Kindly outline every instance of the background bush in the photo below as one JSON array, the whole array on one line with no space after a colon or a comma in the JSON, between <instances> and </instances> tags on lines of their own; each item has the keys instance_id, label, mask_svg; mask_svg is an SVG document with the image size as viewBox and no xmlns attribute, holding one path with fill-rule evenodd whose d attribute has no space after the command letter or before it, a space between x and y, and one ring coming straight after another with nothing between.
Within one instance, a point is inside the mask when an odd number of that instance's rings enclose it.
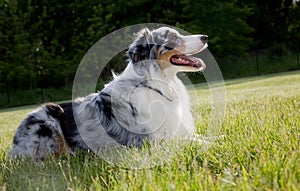
<instances>
[{"instance_id":1,"label":"background bush","mask_svg":"<svg viewBox=\"0 0 300 191\"><path fill-rule=\"evenodd\" d=\"M76 0L58 1L49 0L41 1L1 0L0 5L0 91L1 96L0 107L30 103L26 100L36 100L34 94L42 89L52 93L51 89L71 89L74 75L77 67L86 51L102 37L119 28L135 24L155 22L156 23L163 23L179 27L191 33L200 33L209 35L209 49L216 58L225 78L231 78L289 70L299 69L300 19L300 2L291 0L243 0L237 1L221 0L203 0L199 1L187 0L170 0L160 1L138 0L127 1L123 0L114 1L110 0L98 2L93 0L81 1ZM110 68L122 69L126 65L124 55L119 55L103 73L100 80L101 84L110 79ZM53 96L54 100L66 99L71 95ZM8 97L20 93L19 101L15 102L13 97Z\"/></svg>"}]
</instances>

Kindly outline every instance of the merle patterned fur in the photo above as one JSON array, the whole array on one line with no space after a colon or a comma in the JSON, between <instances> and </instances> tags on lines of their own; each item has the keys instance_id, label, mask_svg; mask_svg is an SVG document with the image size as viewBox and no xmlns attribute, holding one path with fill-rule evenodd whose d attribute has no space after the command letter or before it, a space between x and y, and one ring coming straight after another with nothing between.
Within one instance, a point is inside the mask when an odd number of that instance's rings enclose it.
<instances>
[{"instance_id":1,"label":"merle patterned fur","mask_svg":"<svg viewBox=\"0 0 300 191\"><path fill-rule=\"evenodd\" d=\"M13 142L13 147L10 154L10 158L21 157L30 157L38 160L42 160L49 155L54 154L58 156L62 154L91 149L95 152L104 147L117 146L140 147L147 143L171 137L191 136L194 131L194 126L189 104L188 95L182 83L176 76L176 67L169 64L167 69L163 69L157 60L158 56L175 49L184 42L179 33L173 29L168 28L158 29L159 30L150 31L146 29L141 30L134 41L129 47L128 51L129 63L123 74L119 76L111 82L101 92L91 94L83 98L79 98L68 103L56 104L51 103L45 104L29 114L20 124L15 134ZM151 108L152 101L159 100L162 105ZM150 109L155 110L149 114ZM163 120L161 115L166 115ZM173 93L175 89L178 93Z\"/></svg>"}]
</instances>

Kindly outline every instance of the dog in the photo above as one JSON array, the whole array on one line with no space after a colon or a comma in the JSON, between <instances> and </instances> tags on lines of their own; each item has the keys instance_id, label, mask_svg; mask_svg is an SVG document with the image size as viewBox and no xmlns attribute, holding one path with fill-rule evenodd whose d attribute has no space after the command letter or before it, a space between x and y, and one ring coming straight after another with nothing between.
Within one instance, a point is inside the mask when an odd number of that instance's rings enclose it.
<instances>
[{"instance_id":1,"label":"dog","mask_svg":"<svg viewBox=\"0 0 300 191\"><path fill-rule=\"evenodd\" d=\"M66 153L72 153L82 150L91 150L95 153L103 148L116 146L135 147L139 148L146 144L172 139L192 139L195 129L188 94L181 80L175 75L179 72L197 72L202 71L207 67L201 59L190 56L201 51L207 47L208 35L181 35L177 30L167 27L162 27L151 31L145 27L137 33L135 39L128 49L128 64L124 71L107 85L100 92L91 94L85 97L76 99L71 102L59 104L48 103L41 106L29 114L20 124L13 138L13 144L10 154L10 158L29 157L38 161L43 160L50 155L60 156Z\"/></svg>"}]
</instances>

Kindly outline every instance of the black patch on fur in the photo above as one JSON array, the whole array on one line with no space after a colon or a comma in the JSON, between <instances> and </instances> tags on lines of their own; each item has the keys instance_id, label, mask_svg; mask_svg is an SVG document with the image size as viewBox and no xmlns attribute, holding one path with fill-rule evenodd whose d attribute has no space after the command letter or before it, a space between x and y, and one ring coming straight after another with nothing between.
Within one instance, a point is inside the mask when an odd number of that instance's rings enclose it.
<instances>
[{"instance_id":1,"label":"black patch on fur","mask_svg":"<svg viewBox=\"0 0 300 191\"><path fill-rule=\"evenodd\" d=\"M135 63L151 58L149 56L151 50L151 46L147 44L142 45L144 44L138 45L136 44L131 47L130 48L128 52L128 54L134 64Z\"/></svg>"},{"instance_id":2,"label":"black patch on fur","mask_svg":"<svg viewBox=\"0 0 300 191\"><path fill-rule=\"evenodd\" d=\"M18 136L14 136L13 140L13 144L18 145L20 141L17 137Z\"/></svg>"},{"instance_id":3,"label":"black patch on fur","mask_svg":"<svg viewBox=\"0 0 300 191\"><path fill-rule=\"evenodd\" d=\"M120 144L126 146L132 147L136 147L140 148L141 147L146 143L148 143L149 137L149 135L145 134L140 134L133 132L130 131L120 125L114 115L113 112L111 105L111 96L108 96L109 94L102 92L100 92L95 104L97 111L97 115L98 115L101 126L103 127L107 134Z\"/></svg>"},{"instance_id":4,"label":"black patch on fur","mask_svg":"<svg viewBox=\"0 0 300 191\"><path fill-rule=\"evenodd\" d=\"M153 38L151 32L147 29L142 30L144 31L140 31L140 34L136 39L130 46L127 53L130 59L133 63L138 63L138 62L150 59L156 59L157 57L157 50L159 47L159 45L153 41Z\"/></svg>"},{"instance_id":5,"label":"black patch on fur","mask_svg":"<svg viewBox=\"0 0 300 191\"><path fill-rule=\"evenodd\" d=\"M164 39L167 39L168 38L169 30L166 30L164 35Z\"/></svg>"},{"instance_id":6,"label":"black patch on fur","mask_svg":"<svg viewBox=\"0 0 300 191\"><path fill-rule=\"evenodd\" d=\"M138 111L137 111L136 107L133 106L132 103L128 102L130 103L128 103L131 109L131 113L133 117L136 117L138 115Z\"/></svg>"},{"instance_id":7,"label":"black patch on fur","mask_svg":"<svg viewBox=\"0 0 300 191\"><path fill-rule=\"evenodd\" d=\"M111 96L109 94L102 92L100 92L99 97L101 98L100 100L96 100L96 106L98 106L98 108L97 109L101 111L105 115L107 119L102 122L106 123L109 123L109 121L106 122L106 120L110 120L114 117L115 117L112 110L111 103Z\"/></svg>"},{"instance_id":8,"label":"black patch on fur","mask_svg":"<svg viewBox=\"0 0 300 191\"><path fill-rule=\"evenodd\" d=\"M177 43L175 42L168 42L164 47L165 49L170 50L174 49L177 45Z\"/></svg>"},{"instance_id":9,"label":"black patch on fur","mask_svg":"<svg viewBox=\"0 0 300 191\"><path fill-rule=\"evenodd\" d=\"M53 134L53 133L49 127L43 124L39 125L40 127L40 128L36 133L40 138L40 136L44 137L48 137L51 138Z\"/></svg>"},{"instance_id":10,"label":"black patch on fur","mask_svg":"<svg viewBox=\"0 0 300 191\"><path fill-rule=\"evenodd\" d=\"M73 103L71 102L67 102L69 103L64 103L60 104L60 107L63 109L64 113L64 114L60 121L61 128L66 141L72 150L79 149L84 149L88 148L85 144L81 137L79 132L74 118L73 109ZM80 138L80 140L77 139ZM76 140L75 138L76 136Z\"/></svg>"},{"instance_id":11,"label":"black patch on fur","mask_svg":"<svg viewBox=\"0 0 300 191\"><path fill-rule=\"evenodd\" d=\"M165 95L158 89L154 88L150 86L145 83L141 83L142 87L144 87L156 92L166 99L167 101L172 102L172 99L171 99Z\"/></svg>"},{"instance_id":12,"label":"black patch on fur","mask_svg":"<svg viewBox=\"0 0 300 191\"><path fill-rule=\"evenodd\" d=\"M37 119L34 115L30 115L22 122L24 122L23 127L24 125L27 129L31 128L29 126L36 124L42 124L46 122L43 120Z\"/></svg>"},{"instance_id":13,"label":"black patch on fur","mask_svg":"<svg viewBox=\"0 0 300 191\"><path fill-rule=\"evenodd\" d=\"M48 103L50 104L46 104L45 106L47 109L47 113L52 116L58 119L61 119L63 117L64 111L61 107L62 106L52 103Z\"/></svg>"}]
</instances>

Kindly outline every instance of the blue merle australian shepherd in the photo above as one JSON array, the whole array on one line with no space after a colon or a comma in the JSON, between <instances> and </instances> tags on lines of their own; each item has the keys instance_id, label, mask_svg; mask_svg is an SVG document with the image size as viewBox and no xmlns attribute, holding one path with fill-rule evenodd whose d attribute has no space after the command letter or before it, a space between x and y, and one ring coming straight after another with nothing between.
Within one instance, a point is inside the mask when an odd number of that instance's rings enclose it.
<instances>
[{"instance_id":1,"label":"blue merle australian shepherd","mask_svg":"<svg viewBox=\"0 0 300 191\"><path fill-rule=\"evenodd\" d=\"M83 98L76 99L69 103L58 104L50 103L45 104L30 113L21 123L14 136L12 149L10 153L10 158L26 157L41 160L50 155L60 156L65 153L73 153L79 150L92 150L96 153L99 149L112 147L115 145L129 147L140 147L145 144L173 138L180 139L187 139L192 138L194 131L194 124L191 112L188 94L183 84L176 75L179 72L195 72L204 70L206 66L201 59L190 56L206 48L208 37L204 35L183 35L171 28L163 27L152 31L145 28L138 32L135 39L128 49L129 62L125 70L98 93L94 93Z\"/></svg>"}]
</instances>

